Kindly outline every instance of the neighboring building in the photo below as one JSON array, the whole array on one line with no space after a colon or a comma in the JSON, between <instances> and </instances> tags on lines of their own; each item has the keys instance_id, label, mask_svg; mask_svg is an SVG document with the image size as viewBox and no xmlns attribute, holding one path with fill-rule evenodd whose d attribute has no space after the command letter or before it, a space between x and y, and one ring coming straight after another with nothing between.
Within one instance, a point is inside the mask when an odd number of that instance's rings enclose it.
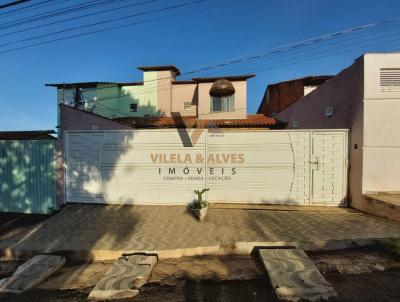
<instances>
[{"instance_id":1,"label":"neighboring building","mask_svg":"<svg viewBox=\"0 0 400 302\"><path fill-rule=\"evenodd\" d=\"M394 215L393 206L384 209L378 204L366 199L365 195L369 193L400 191L400 65L400 53L367 53L359 58L350 66L331 79L278 114L276 118L288 122L288 128L311 129L331 128L350 128L350 167L349 182L351 205L356 208L365 211L390 217Z\"/></svg>"},{"instance_id":2,"label":"neighboring building","mask_svg":"<svg viewBox=\"0 0 400 302\"><path fill-rule=\"evenodd\" d=\"M130 118L195 117L199 120L230 120L237 119L244 120L248 119L247 110L247 80L255 76L253 74L218 77L195 78L182 81L175 79L181 73L176 66L156 66L150 67L146 66L137 68L143 71L143 82L131 82L127 83L107 82L68 83L56 84L46 84L46 86L57 87L57 98L58 104L66 104L95 114L109 119ZM263 127L277 124L271 119L267 120L259 116L251 116L249 122L250 127L257 126ZM258 124L254 124L254 121L262 121ZM60 111L58 115L60 123Z\"/></svg>"},{"instance_id":3,"label":"neighboring building","mask_svg":"<svg viewBox=\"0 0 400 302\"><path fill-rule=\"evenodd\" d=\"M296 102L301 98L309 93L333 77L332 75L323 75L319 76L310 76L292 80L277 83L268 85L266 90L262 101L257 112L260 114L264 114L269 116L273 116L279 113L288 107L292 104Z\"/></svg>"},{"instance_id":4,"label":"neighboring building","mask_svg":"<svg viewBox=\"0 0 400 302\"><path fill-rule=\"evenodd\" d=\"M45 214L50 213L57 208L56 200L55 165L55 139L53 130L40 130L36 131L0 131L0 177L1 181L0 190L0 212L36 213Z\"/></svg>"}]
</instances>

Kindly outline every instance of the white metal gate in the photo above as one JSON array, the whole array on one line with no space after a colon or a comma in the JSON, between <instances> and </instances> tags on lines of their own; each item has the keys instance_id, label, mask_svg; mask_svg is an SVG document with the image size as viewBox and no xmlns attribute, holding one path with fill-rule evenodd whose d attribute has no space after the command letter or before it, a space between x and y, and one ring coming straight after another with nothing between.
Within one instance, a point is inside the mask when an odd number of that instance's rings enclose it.
<instances>
[{"instance_id":1,"label":"white metal gate","mask_svg":"<svg viewBox=\"0 0 400 302\"><path fill-rule=\"evenodd\" d=\"M76 131L66 132L66 202L165 204L186 204L194 198L193 190L206 187L210 189L207 196L208 200L214 202L238 202L276 204L300 204L344 205L345 204L347 176L347 130L293 130L227 131L219 132L203 130L167 129L161 130Z\"/></svg>"}]
</instances>

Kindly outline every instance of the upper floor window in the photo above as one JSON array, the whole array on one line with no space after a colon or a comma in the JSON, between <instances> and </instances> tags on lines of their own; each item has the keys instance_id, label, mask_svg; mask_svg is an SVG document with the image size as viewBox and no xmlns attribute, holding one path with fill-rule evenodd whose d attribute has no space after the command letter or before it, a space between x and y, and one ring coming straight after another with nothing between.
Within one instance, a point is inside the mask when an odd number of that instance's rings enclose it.
<instances>
[{"instance_id":1,"label":"upper floor window","mask_svg":"<svg viewBox=\"0 0 400 302\"><path fill-rule=\"evenodd\" d=\"M235 106L234 105L234 95L230 95L232 96L223 96L219 97L211 96L211 112L227 112L234 111Z\"/></svg>"},{"instance_id":2,"label":"upper floor window","mask_svg":"<svg viewBox=\"0 0 400 302\"><path fill-rule=\"evenodd\" d=\"M209 91L211 98L211 112L225 112L234 111L235 106L234 105L234 99L235 89L232 83L227 80L222 78L214 82Z\"/></svg>"}]
</instances>

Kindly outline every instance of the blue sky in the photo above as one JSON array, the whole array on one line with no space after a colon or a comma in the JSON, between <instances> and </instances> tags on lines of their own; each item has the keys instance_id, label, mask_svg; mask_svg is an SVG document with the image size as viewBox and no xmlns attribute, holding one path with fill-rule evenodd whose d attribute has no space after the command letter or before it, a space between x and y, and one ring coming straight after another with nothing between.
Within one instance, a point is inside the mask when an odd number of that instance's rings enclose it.
<instances>
[{"instance_id":1,"label":"blue sky","mask_svg":"<svg viewBox=\"0 0 400 302\"><path fill-rule=\"evenodd\" d=\"M141 81L142 75L135 66L175 64L184 72L212 63L253 53L266 53L274 47L381 20L400 16L400 0L332 0L248 0L242 1L209 0L182 8L95 27L100 28L137 21L147 22L120 29L0 54L0 130L53 129L56 125L56 88L45 87L44 83L92 81ZM378 28L313 45L305 49L288 51L280 55L268 57L264 60L249 63L234 64L222 70L213 69L195 76L249 73L255 72L258 76L248 81L248 113L256 112L268 83L315 74L334 74L352 63L356 57L367 51L394 51L400 48L399 21ZM37 30L0 38L2 44L70 27L83 26L98 21L193 1L189 0L159 0L148 4L47 27ZM0 34L60 19L65 16L4 30L2 24L20 18L84 1L72 0L68 1L56 0L53 5L24 14L9 16L0 16ZM122 0L121 2L67 16L73 16L142 1L138 0ZM0 51L29 44L24 43L0 47ZM88 30L83 28L67 34L79 33ZM158 20L149 21L150 17Z\"/></svg>"}]
</instances>

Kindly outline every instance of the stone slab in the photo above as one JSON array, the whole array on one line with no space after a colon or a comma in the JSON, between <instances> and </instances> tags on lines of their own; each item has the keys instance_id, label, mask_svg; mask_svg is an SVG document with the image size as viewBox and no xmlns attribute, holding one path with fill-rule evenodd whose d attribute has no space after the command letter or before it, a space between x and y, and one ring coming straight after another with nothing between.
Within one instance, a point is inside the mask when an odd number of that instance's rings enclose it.
<instances>
[{"instance_id":1,"label":"stone slab","mask_svg":"<svg viewBox=\"0 0 400 302\"><path fill-rule=\"evenodd\" d=\"M272 285L279 300L296 301L302 300L315 301L322 299L327 299L332 296L336 295L336 292L321 274L310 258L305 254L303 250L297 249L260 249L259 252L262 262L268 273Z\"/></svg>"},{"instance_id":2,"label":"stone slab","mask_svg":"<svg viewBox=\"0 0 400 302\"><path fill-rule=\"evenodd\" d=\"M17 269L10 277L0 280L0 292L6 292L19 293L34 287L36 285L55 272L62 267L65 263L65 258L61 256L53 255L37 255L32 258L18 267Z\"/></svg>"},{"instance_id":3,"label":"stone slab","mask_svg":"<svg viewBox=\"0 0 400 302\"><path fill-rule=\"evenodd\" d=\"M139 292L139 288L144 285L152 270L157 261L157 256L155 255L133 254L135 255L126 255L122 256L115 261L113 265L103 278L99 281L89 295L89 300L96 300L98 301L110 299L123 299L135 297Z\"/></svg>"}]
</instances>

